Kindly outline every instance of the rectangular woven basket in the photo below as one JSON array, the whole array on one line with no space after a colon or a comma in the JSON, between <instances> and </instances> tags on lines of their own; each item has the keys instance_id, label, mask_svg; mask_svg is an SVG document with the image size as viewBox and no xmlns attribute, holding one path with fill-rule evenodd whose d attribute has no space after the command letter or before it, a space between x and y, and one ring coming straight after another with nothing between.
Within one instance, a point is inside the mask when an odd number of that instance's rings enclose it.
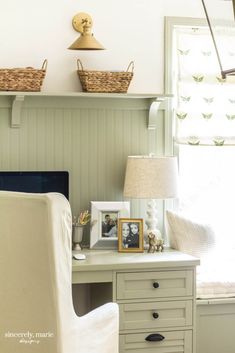
<instances>
[{"instance_id":1,"label":"rectangular woven basket","mask_svg":"<svg viewBox=\"0 0 235 353\"><path fill-rule=\"evenodd\" d=\"M84 70L80 58L77 61L78 70L77 71L82 87L83 91L87 92L106 93L126 93L127 91L133 76L134 64L133 60L129 64L126 71L94 71Z\"/></svg>"},{"instance_id":2,"label":"rectangular woven basket","mask_svg":"<svg viewBox=\"0 0 235 353\"><path fill-rule=\"evenodd\" d=\"M0 69L0 91L40 91L46 73L47 63L46 59L43 64L41 69L35 69L31 67L21 68L4 69Z\"/></svg>"}]
</instances>

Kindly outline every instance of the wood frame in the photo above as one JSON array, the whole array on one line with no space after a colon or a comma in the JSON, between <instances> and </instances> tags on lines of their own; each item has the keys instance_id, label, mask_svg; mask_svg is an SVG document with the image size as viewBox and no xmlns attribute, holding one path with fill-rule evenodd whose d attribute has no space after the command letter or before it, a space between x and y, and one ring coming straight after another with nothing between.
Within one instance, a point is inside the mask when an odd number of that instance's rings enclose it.
<instances>
[{"instance_id":1,"label":"wood frame","mask_svg":"<svg viewBox=\"0 0 235 353\"><path fill-rule=\"evenodd\" d=\"M118 251L121 252L142 252L144 251L143 242L143 219L131 218L120 218L118 221ZM123 238L123 232L125 226L127 232L125 237L125 241ZM137 228L138 233L133 233L131 234L133 226L135 230Z\"/></svg>"}]
</instances>

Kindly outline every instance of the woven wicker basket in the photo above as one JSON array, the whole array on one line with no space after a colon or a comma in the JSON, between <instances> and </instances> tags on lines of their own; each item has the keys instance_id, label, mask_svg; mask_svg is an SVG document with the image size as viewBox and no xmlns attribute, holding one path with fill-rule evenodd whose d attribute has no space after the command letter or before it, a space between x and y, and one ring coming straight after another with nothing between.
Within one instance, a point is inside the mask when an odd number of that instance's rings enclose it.
<instances>
[{"instance_id":1,"label":"woven wicker basket","mask_svg":"<svg viewBox=\"0 0 235 353\"><path fill-rule=\"evenodd\" d=\"M77 60L78 70L78 74L82 87L83 91L88 92L105 93L103 92L110 93L126 93L128 89L130 83L133 76L134 64L133 60L129 64L126 71L92 71L84 70L80 59Z\"/></svg>"},{"instance_id":2,"label":"woven wicker basket","mask_svg":"<svg viewBox=\"0 0 235 353\"><path fill-rule=\"evenodd\" d=\"M31 67L21 68L4 69L0 69L0 91L40 91L46 73L47 63L46 59L43 64L41 69L35 69Z\"/></svg>"}]
</instances>

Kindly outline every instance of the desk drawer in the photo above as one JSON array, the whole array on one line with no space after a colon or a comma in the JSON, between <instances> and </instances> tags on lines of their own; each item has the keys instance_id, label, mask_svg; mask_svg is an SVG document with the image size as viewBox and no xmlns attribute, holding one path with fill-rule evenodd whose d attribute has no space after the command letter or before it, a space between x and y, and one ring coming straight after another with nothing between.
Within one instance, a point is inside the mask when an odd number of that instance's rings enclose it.
<instances>
[{"instance_id":1,"label":"desk drawer","mask_svg":"<svg viewBox=\"0 0 235 353\"><path fill-rule=\"evenodd\" d=\"M187 270L183 271L162 271L127 273L117 273L117 299L133 299L156 298L172 297L187 296L191 296L193 293L193 274L191 270Z\"/></svg>"},{"instance_id":2,"label":"desk drawer","mask_svg":"<svg viewBox=\"0 0 235 353\"><path fill-rule=\"evenodd\" d=\"M192 353L192 331L176 331L172 332L156 332L136 334L120 335L120 353L181 353ZM160 334L164 339L160 341L146 341L146 337L151 334Z\"/></svg>"},{"instance_id":3,"label":"desk drawer","mask_svg":"<svg viewBox=\"0 0 235 353\"><path fill-rule=\"evenodd\" d=\"M145 329L152 329L173 327L192 326L192 300L186 301L179 301L159 302L137 303L123 304L119 304L120 320L120 330Z\"/></svg>"}]
</instances>

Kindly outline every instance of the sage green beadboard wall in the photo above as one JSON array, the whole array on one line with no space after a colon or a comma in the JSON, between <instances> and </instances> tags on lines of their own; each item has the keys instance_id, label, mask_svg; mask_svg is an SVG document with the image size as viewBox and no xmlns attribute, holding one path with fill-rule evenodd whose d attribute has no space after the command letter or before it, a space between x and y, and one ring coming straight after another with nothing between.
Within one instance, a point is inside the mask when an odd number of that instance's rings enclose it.
<instances>
[{"instance_id":1,"label":"sage green beadboard wall","mask_svg":"<svg viewBox=\"0 0 235 353\"><path fill-rule=\"evenodd\" d=\"M70 177L70 203L74 214L90 207L90 201L116 201L123 200L123 186L127 155L142 155L151 152L162 154L163 150L163 111L158 112L158 128L154 131L147 130L147 120L150 103L149 99L90 99L66 97L26 97L21 115L21 128L10 128L11 102L11 97L0 97L0 169L25 171L30 170L68 170ZM143 202L131 201L132 217L144 217L146 204ZM86 229L86 242L87 244L90 230Z\"/></svg>"}]
</instances>

